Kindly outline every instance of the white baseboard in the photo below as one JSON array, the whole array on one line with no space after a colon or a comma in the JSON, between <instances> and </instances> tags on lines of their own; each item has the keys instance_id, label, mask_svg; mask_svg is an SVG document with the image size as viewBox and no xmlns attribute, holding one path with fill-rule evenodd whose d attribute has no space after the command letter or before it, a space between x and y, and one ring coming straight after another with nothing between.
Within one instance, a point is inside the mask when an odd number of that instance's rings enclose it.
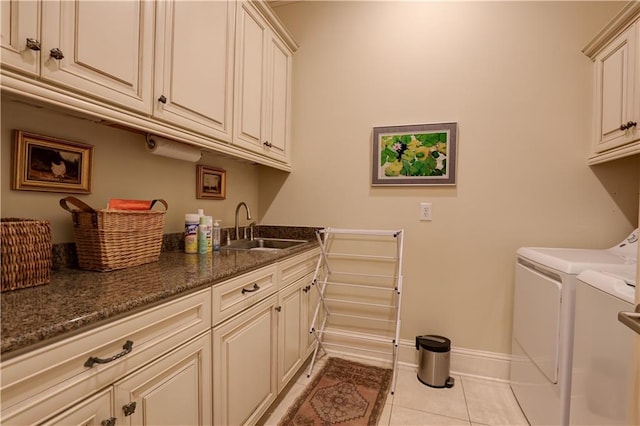
<instances>
[{"instance_id":1,"label":"white baseboard","mask_svg":"<svg viewBox=\"0 0 640 426\"><path fill-rule=\"evenodd\" d=\"M474 377L501 382L508 382L510 367L510 355L462 348L452 347L450 353L450 374L470 377ZM392 353L387 356L365 350L355 352L349 349L343 349L338 346L334 347L327 345L327 351L332 355L338 355L358 361L373 363L377 365L389 365L392 360ZM404 369L418 369L418 351L415 346L415 341L405 340L400 340L398 347L398 367ZM363 342L359 341L352 344L362 346Z\"/></svg>"}]
</instances>

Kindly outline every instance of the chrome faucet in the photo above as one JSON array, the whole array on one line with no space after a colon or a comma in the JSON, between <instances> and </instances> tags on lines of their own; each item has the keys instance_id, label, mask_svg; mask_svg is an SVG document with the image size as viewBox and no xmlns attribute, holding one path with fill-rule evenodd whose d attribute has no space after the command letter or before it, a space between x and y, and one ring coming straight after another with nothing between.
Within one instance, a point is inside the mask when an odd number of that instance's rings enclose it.
<instances>
[{"instance_id":1,"label":"chrome faucet","mask_svg":"<svg viewBox=\"0 0 640 426\"><path fill-rule=\"evenodd\" d=\"M240 240L238 221L238 217L240 209L243 205L245 207L247 214L247 220L252 220L251 214L249 208L245 202L241 202L237 205L235 213L235 234L236 240Z\"/></svg>"}]
</instances>

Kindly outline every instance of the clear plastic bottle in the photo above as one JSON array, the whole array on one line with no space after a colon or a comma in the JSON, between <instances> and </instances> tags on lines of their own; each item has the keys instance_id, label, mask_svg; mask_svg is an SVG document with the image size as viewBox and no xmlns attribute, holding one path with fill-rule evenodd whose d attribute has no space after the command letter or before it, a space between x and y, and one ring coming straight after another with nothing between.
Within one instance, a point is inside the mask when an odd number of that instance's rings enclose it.
<instances>
[{"instance_id":1,"label":"clear plastic bottle","mask_svg":"<svg viewBox=\"0 0 640 426\"><path fill-rule=\"evenodd\" d=\"M207 238L208 228L207 220L205 216L200 216L199 218L198 233L197 240L198 254L207 254Z\"/></svg>"},{"instance_id":2,"label":"clear plastic bottle","mask_svg":"<svg viewBox=\"0 0 640 426\"><path fill-rule=\"evenodd\" d=\"M207 241L207 253L211 253L213 249L213 220L211 216L204 216L206 217L207 225L207 233L206 237Z\"/></svg>"},{"instance_id":3,"label":"clear plastic bottle","mask_svg":"<svg viewBox=\"0 0 640 426\"><path fill-rule=\"evenodd\" d=\"M221 231L219 220L215 220L213 226L213 250L216 251L220 251Z\"/></svg>"},{"instance_id":4,"label":"clear plastic bottle","mask_svg":"<svg viewBox=\"0 0 640 426\"><path fill-rule=\"evenodd\" d=\"M199 214L185 214L185 224L184 247L185 253L193 254L198 252L197 233L198 228L199 224Z\"/></svg>"}]
</instances>

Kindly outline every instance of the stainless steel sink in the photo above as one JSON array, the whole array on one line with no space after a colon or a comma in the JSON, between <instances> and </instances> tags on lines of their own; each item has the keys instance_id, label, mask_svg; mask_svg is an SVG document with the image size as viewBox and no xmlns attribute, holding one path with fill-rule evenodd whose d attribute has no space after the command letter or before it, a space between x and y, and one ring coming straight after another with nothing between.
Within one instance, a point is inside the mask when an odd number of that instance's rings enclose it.
<instances>
[{"instance_id":1,"label":"stainless steel sink","mask_svg":"<svg viewBox=\"0 0 640 426\"><path fill-rule=\"evenodd\" d=\"M223 246L220 249L241 250L280 250L289 249L308 242L305 240L285 239L265 238L256 238L252 240L246 239L232 241L229 245Z\"/></svg>"}]
</instances>

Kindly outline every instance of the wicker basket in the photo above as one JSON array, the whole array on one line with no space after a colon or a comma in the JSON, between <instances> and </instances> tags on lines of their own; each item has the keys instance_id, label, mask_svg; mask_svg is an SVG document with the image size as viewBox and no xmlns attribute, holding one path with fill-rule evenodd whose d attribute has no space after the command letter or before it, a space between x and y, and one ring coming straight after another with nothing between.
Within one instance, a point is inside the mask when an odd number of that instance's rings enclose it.
<instances>
[{"instance_id":1,"label":"wicker basket","mask_svg":"<svg viewBox=\"0 0 640 426\"><path fill-rule=\"evenodd\" d=\"M0 291L20 289L49 283L52 264L52 248L50 223L46 221L12 218L2 218L0 222L1 235L0 248L1 277L0 286Z\"/></svg>"},{"instance_id":2,"label":"wicker basket","mask_svg":"<svg viewBox=\"0 0 640 426\"><path fill-rule=\"evenodd\" d=\"M60 200L60 205L66 210L72 213L73 225L73 234L76 246L80 269L99 271L110 271L158 261L162 245L165 214L168 206L165 200L153 200L162 204L165 209L161 211L145 210L96 210L74 197L67 197ZM72 210L70 204L78 208Z\"/></svg>"}]
</instances>

